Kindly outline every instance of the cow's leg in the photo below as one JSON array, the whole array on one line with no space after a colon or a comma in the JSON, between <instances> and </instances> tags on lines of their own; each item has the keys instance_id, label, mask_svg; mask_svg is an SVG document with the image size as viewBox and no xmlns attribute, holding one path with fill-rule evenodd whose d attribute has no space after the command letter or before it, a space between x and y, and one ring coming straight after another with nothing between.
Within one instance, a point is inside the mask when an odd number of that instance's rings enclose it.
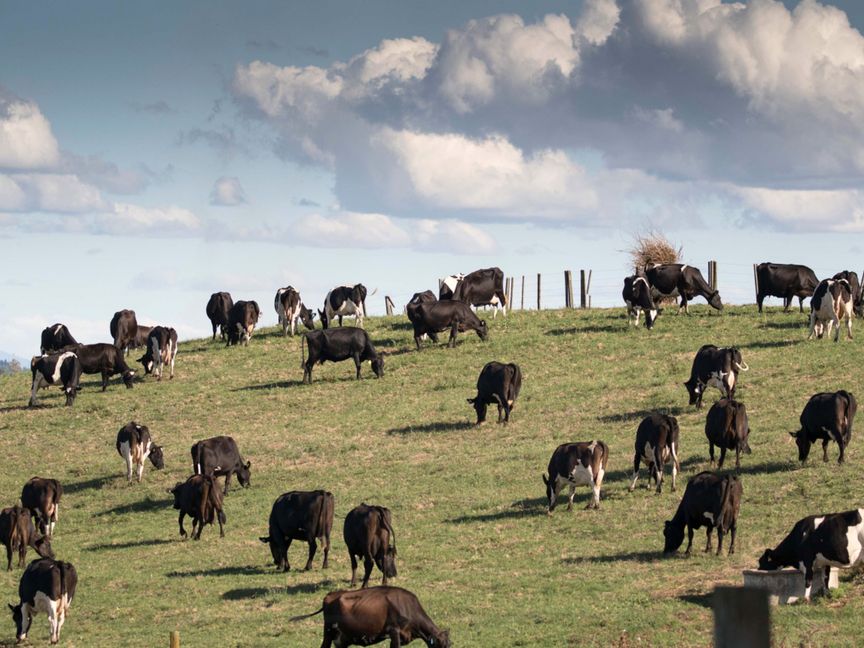
<instances>
[{"instance_id":1,"label":"cow's leg","mask_svg":"<svg viewBox=\"0 0 864 648\"><path fill-rule=\"evenodd\" d=\"M836 435L836 439L839 447L839 451L838 464L842 464L845 459L845 444L843 436L837 432Z\"/></svg>"},{"instance_id":2,"label":"cow's leg","mask_svg":"<svg viewBox=\"0 0 864 648\"><path fill-rule=\"evenodd\" d=\"M389 631L390 642L390 648L401 648L402 645L401 640L400 632L398 628L394 627Z\"/></svg>"},{"instance_id":3,"label":"cow's leg","mask_svg":"<svg viewBox=\"0 0 864 648\"><path fill-rule=\"evenodd\" d=\"M338 638L338 631L335 631L330 628L325 627L324 632L323 640L320 648L332 648L335 633Z\"/></svg>"},{"instance_id":4,"label":"cow's leg","mask_svg":"<svg viewBox=\"0 0 864 648\"><path fill-rule=\"evenodd\" d=\"M329 562L330 540L329 531L326 531L322 541L323 547L323 559L322 568L326 570L329 566Z\"/></svg>"},{"instance_id":5,"label":"cow's leg","mask_svg":"<svg viewBox=\"0 0 864 648\"><path fill-rule=\"evenodd\" d=\"M687 529L688 535L688 544L685 553L686 556L689 556L691 554L691 550L694 532L693 528L688 525Z\"/></svg>"},{"instance_id":6,"label":"cow's leg","mask_svg":"<svg viewBox=\"0 0 864 648\"><path fill-rule=\"evenodd\" d=\"M227 495L229 487L229 483L231 478L231 472L228 472L225 477L224 487L223 490L223 494Z\"/></svg>"},{"instance_id":7,"label":"cow's leg","mask_svg":"<svg viewBox=\"0 0 864 648\"><path fill-rule=\"evenodd\" d=\"M603 468L601 467L594 479L592 491L593 499L586 508L590 508L599 509L600 505L600 498L602 482L605 472Z\"/></svg>"},{"instance_id":8,"label":"cow's leg","mask_svg":"<svg viewBox=\"0 0 864 648\"><path fill-rule=\"evenodd\" d=\"M340 315L338 315L338 319L339 325L341 328L343 321L343 317L340 313Z\"/></svg>"},{"instance_id":9,"label":"cow's leg","mask_svg":"<svg viewBox=\"0 0 864 648\"><path fill-rule=\"evenodd\" d=\"M792 299L792 297L783 297L783 313L788 312ZM803 306L799 300L799 305L801 308L801 312L803 312Z\"/></svg>"},{"instance_id":10,"label":"cow's leg","mask_svg":"<svg viewBox=\"0 0 864 648\"><path fill-rule=\"evenodd\" d=\"M727 556L734 554L735 542L736 533L737 529L737 523L733 522L729 530L730 536L730 545Z\"/></svg>"},{"instance_id":11,"label":"cow's leg","mask_svg":"<svg viewBox=\"0 0 864 648\"><path fill-rule=\"evenodd\" d=\"M718 539L718 544L716 554L718 557L721 553L722 549L722 544L724 535L722 525L716 527Z\"/></svg>"},{"instance_id":12,"label":"cow's leg","mask_svg":"<svg viewBox=\"0 0 864 648\"><path fill-rule=\"evenodd\" d=\"M673 493L676 491L676 485L677 475L680 470L680 465L677 454L677 448L674 444L671 446L672 460L672 485L671 489Z\"/></svg>"},{"instance_id":13,"label":"cow's leg","mask_svg":"<svg viewBox=\"0 0 864 648\"><path fill-rule=\"evenodd\" d=\"M832 317L829 321L828 326L828 336L830 337L833 326L834 328L834 339L835 343L839 341L840 329L840 322L837 316L836 312L832 312Z\"/></svg>"},{"instance_id":14,"label":"cow's leg","mask_svg":"<svg viewBox=\"0 0 864 648\"><path fill-rule=\"evenodd\" d=\"M352 573L351 578L350 587L354 587L356 584L356 575L358 563L357 559L353 552L349 551L349 557L350 557Z\"/></svg>"},{"instance_id":15,"label":"cow's leg","mask_svg":"<svg viewBox=\"0 0 864 648\"><path fill-rule=\"evenodd\" d=\"M830 438L825 438L822 443L823 451L823 460L824 462L828 462L828 457L827 448L830 441Z\"/></svg>"},{"instance_id":16,"label":"cow's leg","mask_svg":"<svg viewBox=\"0 0 864 648\"><path fill-rule=\"evenodd\" d=\"M176 344L173 349L173 352L171 356L170 363L170 372L169 379L173 379L174 375L174 368L176 357L177 351Z\"/></svg>"},{"instance_id":17,"label":"cow's leg","mask_svg":"<svg viewBox=\"0 0 864 648\"><path fill-rule=\"evenodd\" d=\"M455 348L456 344L456 340L458 329L458 322L454 322L451 327L450 336L449 335L448 346L450 348Z\"/></svg>"},{"instance_id":18,"label":"cow's leg","mask_svg":"<svg viewBox=\"0 0 864 648\"><path fill-rule=\"evenodd\" d=\"M102 392L104 392L107 390L109 379L109 374L107 369L103 369L101 373L102 383L101 382Z\"/></svg>"},{"instance_id":19,"label":"cow's leg","mask_svg":"<svg viewBox=\"0 0 864 648\"><path fill-rule=\"evenodd\" d=\"M715 462L714 447L714 443L709 440L709 450L710 466L714 466Z\"/></svg>"},{"instance_id":20,"label":"cow's leg","mask_svg":"<svg viewBox=\"0 0 864 648\"><path fill-rule=\"evenodd\" d=\"M799 312L801 313L805 312L803 310L803 301L804 297L799 295L798 300L799 298ZM791 304L792 297L789 298L789 303ZM788 311L788 306L787 309Z\"/></svg>"},{"instance_id":21,"label":"cow's leg","mask_svg":"<svg viewBox=\"0 0 864 648\"><path fill-rule=\"evenodd\" d=\"M131 482L132 478L133 466L133 462L131 454L131 449L128 444L124 443L125 444L121 444L121 449L126 466L126 470L127 482Z\"/></svg>"},{"instance_id":22,"label":"cow's leg","mask_svg":"<svg viewBox=\"0 0 864 648\"><path fill-rule=\"evenodd\" d=\"M49 598L46 612L50 628L50 644L56 644L59 640L59 635L58 620L57 618L58 612L57 608L63 603L60 601L56 604Z\"/></svg>"},{"instance_id":23,"label":"cow's leg","mask_svg":"<svg viewBox=\"0 0 864 648\"><path fill-rule=\"evenodd\" d=\"M19 545L18 551L19 555L18 567L22 569L25 565L27 549L27 545L22 542Z\"/></svg>"},{"instance_id":24,"label":"cow's leg","mask_svg":"<svg viewBox=\"0 0 864 648\"><path fill-rule=\"evenodd\" d=\"M137 464L136 468L137 476L137 482L139 483L142 481L144 465L143 460L144 462L144 458L142 456L141 462Z\"/></svg>"},{"instance_id":25,"label":"cow's leg","mask_svg":"<svg viewBox=\"0 0 864 648\"><path fill-rule=\"evenodd\" d=\"M180 511L178 520L179 524L179 529L181 537L185 539L187 537L187 533L184 528L183 522L186 515L184 511Z\"/></svg>"},{"instance_id":26,"label":"cow's leg","mask_svg":"<svg viewBox=\"0 0 864 648\"><path fill-rule=\"evenodd\" d=\"M312 367L313 363L308 361L304 366L304 371L303 382L306 384L311 384L312 380Z\"/></svg>"},{"instance_id":27,"label":"cow's leg","mask_svg":"<svg viewBox=\"0 0 864 648\"><path fill-rule=\"evenodd\" d=\"M811 597L812 585L814 572L813 567L813 557L809 557L802 562L805 579L805 600L809 602Z\"/></svg>"},{"instance_id":28,"label":"cow's leg","mask_svg":"<svg viewBox=\"0 0 864 648\"><path fill-rule=\"evenodd\" d=\"M572 510L572 506L575 493L575 485L568 483L569 490L568 499L568 504L567 511Z\"/></svg>"},{"instance_id":29,"label":"cow's leg","mask_svg":"<svg viewBox=\"0 0 864 648\"><path fill-rule=\"evenodd\" d=\"M13 551L12 549L11 538L6 546L7 562L7 571L11 571L11 566ZM21 562L19 559L19 566Z\"/></svg>"},{"instance_id":30,"label":"cow's leg","mask_svg":"<svg viewBox=\"0 0 864 648\"><path fill-rule=\"evenodd\" d=\"M226 518L224 512L220 509L217 513L217 520L219 525L220 533L220 538L224 538L224 525L226 522Z\"/></svg>"},{"instance_id":31,"label":"cow's leg","mask_svg":"<svg viewBox=\"0 0 864 648\"><path fill-rule=\"evenodd\" d=\"M364 576L361 588L365 589L368 585L369 580L374 566L374 562L371 556L367 553L364 557Z\"/></svg>"},{"instance_id":32,"label":"cow's leg","mask_svg":"<svg viewBox=\"0 0 864 648\"><path fill-rule=\"evenodd\" d=\"M415 333L414 339L417 350L419 351L421 347L420 342L422 335L418 335Z\"/></svg>"},{"instance_id":33,"label":"cow's leg","mask_svg":"<svg viewBox=\"0 0 864 648\"><path fill-rule=\"evenodd\" d=\"M720 455L718 463L718 469L722 469L722 467L725 461L725 457L726 455L727 449L725 445L721 445L723 446L720 446Z\"/></svg>"},{"instance_id":34,"label":"cow's leg","mask_svg":"<svg viewBox=\"0 0 864 648\"><path fill-rule=\"evenodd\" d=\"M283 554L284 561L283 572L290 572L290 563L288 559L288 553L292 540L291 536L284 539L285 543Z\"/></svg>"},{"instance_id":35,"label":"cow's leg","mask_svg":"<svg viewBox=\"0 0 864 648\"><path fill-rule=\"evenodd\" d=\"M356 368L356 380L359 380L361 376L361 369L362 363L359 351L353 355Z\"/></svg>"},{"instance_id":36,"label":"cow's leg","mask_svg":"<svg viewBox=\"0 0 864 648\"><path fill-rule=\"evenodd\" d=\"M317 545L316 540L313 536L312 538L308 539L308 559L304 569L307 571L311 569L314 556L317 549Z\"/></svg>"},{"instance_id":37,"label":"cow's leg","mask_svg":"<svg viewBox=\"0 0 864 648\"><path fill-rule=\"evenodd\" d=\"M707 524L706 530L707 542L704 552L709 554L712 550L712 538L713 526Z\"/></svg>"},{"instance_id":38,"label":"cow's leg","mask_svg":"<svg viewBox=\"0 0 864 648\"><path fill-rule=\"evenodd\" d=\"M760 294L757 297L758 312L762 314L763 308L764 296Z\"/></svg>"}]
</instances>

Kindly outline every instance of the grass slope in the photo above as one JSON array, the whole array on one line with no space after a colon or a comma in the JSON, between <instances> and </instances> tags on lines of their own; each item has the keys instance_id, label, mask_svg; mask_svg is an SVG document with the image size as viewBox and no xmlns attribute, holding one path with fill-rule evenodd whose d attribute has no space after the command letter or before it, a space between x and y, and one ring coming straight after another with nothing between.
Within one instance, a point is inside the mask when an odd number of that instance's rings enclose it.
<instances>
[{"instance_id":1,"label":"grass slope","mask_svg":"<svg viewBox=\"0 0 864 648\"><path fill-rule=\"evenodd\" d=\"M13 505L25 480L34 475L57 477L65 488L54 545L57 556L76 564L80 589L62 635L65 646L166 646L168 630L180 629L184 646L318 646L321 617L291 624L287 618L316 609L328 591L347 587L351 567L340 534L345 513L363 500L392 508L399 552L399 585L415 591L431 616L460 646L709 645L711 641L710 591L719 583L740 584L740 569L753 566L765 546L773 546L802 515L860 507L864 451L854 436L846 465L822 464L819 448L801 469L789 431L797 429L798 415L812 392L844 388L862 395L859 342L807 341L803 315L774 311L759 317L753 307L729 308L719 317L698 306L690 317L664 314L653 332L628 328L622 310L517 312L492 322L489 342L465 335L457 349L427 348L415 353L408 324L403 318L369 318L367 326L379 349L387 353L385 378L373 380L367 362L357 383L352 362L316 367L313 386L301 385L299 338L285 339L272 328L257 332L248 348L229 348L203 339L181 344L174 381L140 383L128 391L115 380L104 395L98 391L98 376L89 376L74 408L65 408L60 390L41 391L41 408L27 409L29 373L0 378L0 505ZM697 535L695 556L661 560L663 522L675 512L686 478L708 467L703 414L688 406L684 386L695 350L704 343L739 346L751 370L741 377L739 394L751 417L753 454L742 459L744 491L736 556L702 555L704 535ZM190 474L192 441L218 434L233 435L252 464L252 488L232 491L226 499L227 536L208 526L199 542L181 541L167 489ZM267 548L260 543L273 499L289 489L331 489L337 502L330 570L322 571L320 553L311 572L276 573ZM855 644L864 607L864 582L845 573L839 594L812 604L778 608L773 615L777 645ZM612 450L599 512L582 510L590 491L579 488L576 508L546 517L541 477L553 449L562 441L604 439ZM679 418L684 475L677 492L627 491L635 430L643 415L656 408ZM472 427L474 411L467 403L481 366L492 358L521 364L524 386L509 426ZM166 450L166 471L155 472L148 463L143 484L127 485L114 444L118 427L132 419L147 425ZM14 602L21 571L0 572L1 596ZM0 646L15 642L11 614L0 621ZM40 614L30 635L33 643L47 643L47 620ZM303 567L306 547L295 543L288 555L294 567Z\"/></svg>"}]
</instances>

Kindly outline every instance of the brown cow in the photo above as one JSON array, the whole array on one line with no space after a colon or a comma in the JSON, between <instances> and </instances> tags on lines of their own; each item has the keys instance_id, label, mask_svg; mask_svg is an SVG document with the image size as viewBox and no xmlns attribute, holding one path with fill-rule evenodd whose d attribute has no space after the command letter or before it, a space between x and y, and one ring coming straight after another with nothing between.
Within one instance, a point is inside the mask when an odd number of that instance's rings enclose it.
<instances>
[{"instance_id":1,"label":"brown cow","mask_svg":"<svg viewBox=\"0 0 864 648\"><path fill-rule=\"evenodd\" d=\"M178 522L181 536L186 539L187 535L183 525L184 517L188 514L193 520L192 539L198 540L205 524L213 525L214 519L218 521L220 529L220 537L224 537L224 531L223 526L226 522L226 517L223 511L223 495L213 477L204 475L193 475L184 482L179 482L168 492L174 495L174 508L180 511Z\"/></svg>"},{"instance_id":2,"label":"brown cow","mask_svg":"<svg viewBox=\"0 0 864 648\"><path fill-rule=\"evenodd\" d=\"M256 301L240 301L235 302L229 311L228 320L226 346L236 345L241 342L248 347L248 342L260 317L260 309Z\"/></svg>"},{"instance_id":3,"label":"brown cow","mask_svg":"<svg viewBox=\"0 0 864 648\"><path fill-rule=\"evenodd\" d=\"M21 495L22 506L30 511L31 515L38 521L40 532L50 538L53 536L53 530L58 518L59 504L62 494L62 486L56 479L33 477L24 485Z\"/></svg>"},{"instance_id":4,"label":"brown cow","mask_svg":"<svg viewBox=\"0 0 864 648\"><path fill-rule=\"evenodd\" d=\"M714 448L716 444L720 449L718 469L722 468L727 450L735 450L735 462L736 470L740 469L740 453L752 454L748 441L750 430L746 409L743 403L730 399L722 398L713 404L706 417L705 432L709 445L710 463L714 465Z\"/></svg>"},{"instance_id":5,"label":"brown cow","mask_svg":"<svg viewBox=\"0 0 864 648\"><path fill-rule=\"evenodd\" d=\"M343 536L348 549L352 567L351 588L356 585L357 556L362 556L364 560L364 574L362 588L367 588L374 563L383 573L383 584L387 585L388 578L397 577L396 560L395 534L392 527L390 510L385 507L362 503L346 515L343 531Z\"/></svg>"},{"instance_id":6,"label":"brown cow","mask_svg":"<svg viewBox=\"0 0 864 648\"><path fill-rule=\"evenodd\" d=\"M50 542L45 536L38 536L29 511L18 505L0 510L0 541L6 547L7 559L7 571L11 570L13 552L17 551L19 555L18 567L24 567L27 550L28 546L33 548L41 557L54 558Z\"/></svg>"}]
</instances>

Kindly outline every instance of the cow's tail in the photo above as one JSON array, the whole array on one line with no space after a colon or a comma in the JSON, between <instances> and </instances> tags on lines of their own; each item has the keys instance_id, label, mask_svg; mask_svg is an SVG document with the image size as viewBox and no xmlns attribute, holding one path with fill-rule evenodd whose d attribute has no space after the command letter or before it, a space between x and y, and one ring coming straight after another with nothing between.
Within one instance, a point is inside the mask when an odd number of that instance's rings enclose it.
<instances>
[{"instance_id":1,"label":"cow's tail","mask_svg":"<svg viewBox=\"0 0 864 648\"><path fill-rule=\"evenodd\" d=\"M20 547L22 540L19 527L20 521L20 512L17 508L13 508L12 513L11 528L9 542L10 549L14 551Z\"/></svg>"},{"instance_id":2,"label":"cow's tail","mask_svg":"<svg viewBox=\"0 0 864 648\"><path fill-rule=\"evenodd\" d=\"M66 568L67 564L63 561L56 561L59 570L60 582L60 595L61 603L68 594L66 587Z\"/></svg>"},{"instance_id":3,"label":"cow's tail","mask_svg":"<svg viewBox=\"0 0 864 648\"><path fill-rule=\"evenodd\" d=\"M845 401L844 410L844 430L845 442L848 443L851 438L852 430L852 423L855 412L854 397L848 392L841 390L838 393L843 396Z\"/></svg>"},{"instance_id":4,"label":"cow's tail","mask_svg":"<svg viewBox=\"0 0 864 648\"><path fill-rule=\"evenodd\" d=\"M192 452L193 466L194 474L203 474L203 467L201 464L201 451L199 443L196 443L192 448Z\"/></svg>"},{"instance_id":5,"label":"cow's tail","mask_svg":"<svg viewBox=\"0 0 864 648\"><path fill-rule=\"evenodd\" d=\"M382 523L384 527L387 531L389 535L390 542L395 552L396 548L395 532L393 529L390 520L390 512L382 507L380 511L381 519Z\"/></svg>"},{"instance_id":6,"label":"cow's tail","mask_svg":"<svg viewBox=\"0 0 864 648\"><path fill-rule=\"evenodd\" d=\"M315 616L323 612L324 608L322 604L322 607L312 613L293 617L289 618L289 622L294 622L298 621Z\"/></svg>"},{"instance_id":7,"label":"cow's tail","mask_svg":"<svg viewBox=\"0 0 864 648\"><path fill-rule=\"evenodd\" d=\"M317 523L317 529L318 533L317 537L323 537L329 546L329 538L332 527L333 514L334 510L333 499L333 495L329 492L325 492L324 498L320 508Z\"/></svg>"},{"instance_id":8,"label":"cow's tail","mask_svg":"<svg viewBox=\"0 0 864 648\"><path fill-rule=\"evenodd\" d=\"M718 517L721 522L715 526L722 526L725 532L731 527L734 517L734 513L731 509L731 500L733 496L734 486L738 479L732 475L726 475L723 480L723 492L721 498L721 505Z\"/></svg>"},{"instance_id":9,"label":"cow's tail","mask_svg":"<svg viewBox=\"0 0 864 648\"><path fill-rule=\"evenodd\" d=\"M300 368L305 370L305 358L306 346L308 346L308 341L307 336L304 332L300 341L301 351L301 363Z\"/></svg>"}]
</instances>

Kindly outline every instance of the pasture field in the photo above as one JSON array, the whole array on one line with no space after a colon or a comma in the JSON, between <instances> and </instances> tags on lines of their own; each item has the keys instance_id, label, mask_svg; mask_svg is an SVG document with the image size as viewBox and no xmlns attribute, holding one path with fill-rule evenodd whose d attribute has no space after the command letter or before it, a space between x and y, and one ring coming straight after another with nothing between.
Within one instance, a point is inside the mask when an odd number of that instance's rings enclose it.
<instances>
[{"instance_id":1,"label":"pasture field","mask_svg":"<svg viewBox=\"0 0 864 648\"><path fill-rule=\"evenodd\" d=\"M298 338L285 338L273 327L257 331L247 349L199 339L180 344L174 381L140 381L129 391L115 378L106 394L99 391L99 376L86 376L74 408L65 408L58 388L40 392L40 407L27 409L30 373L0 378L0 504L12 505L30 476L53 476L65 485L54 544L57 556L77 566L80 585L60 641L67 647L167 646L169 630L180 629L183 646L320 646L321 616L290 624L289 617L316 610L326 592L347 587L351 568L341 535L345 513L362 501L391 507L397 539L399 577L392 583L413 590L437 625L450 629L453 646L708 646L712 638L711 591L716 584L741 584L741 568L753 567L764 548L776 544L805 514L846 510L864 504L864 445L855 433L844 466L836 465L836 444L826 465L817 446L805 467L799 467L793 438L801 410L812 393L844 388L864 398L860 342L807 341L805 315L768 308L760 317L754 306L728 307L719 317L702 304L677 317L669 308L652 332L628 327L623 310L516 312L490 323L490 339L484 344L473 333L462 336L457 349L427 347L416 353L406 318L367 318L367 329L386 360L384 379L374 379L366 362L359 383L351 362L315 367L312 386L303 385ZM739 346L751 371L741 374L738 396L749 408L753 454L742 458L743 497L736 555L703 555L704 533L696 533L693 557L661 558L663 522L674 514L687 478L709 467L703 415L718 393L710 389L704 411L689 407L684 386L695 351L704 343ZM208 526L199 542L180 540L169 488L191 474L190 445L196 440L218 434L233 435L252 466L252 487L232 490L226 498L226 538ZM311 571L277 572L262 542L272 501L286 490L321 488L334 492L336 511L329 570L322 570L320 552ZM846 571L834 596L772 611L777 646L860 645L864 579ZM564 441L605 439L611 451L599 512L583 510L590 490L579 488L572 513L561 506L547 518L542 477L553 449ZM683 475L674 494L667 476L662 496L646 489L646 470L635 493L627 493L636 426L654 408L679 417ZM468 403L483 363L493 359L520 363L524 385L509 425L474 426L474 411ZM132 419L149 426L156 442L165 445L166 470L157 473L148 462L143 483L126 484L123 464L114 447L117 429ZM0 599L15 603L21 570L0 573ZM14 628L9 611L0 614L0 645L14 644ZM47 619L39 614L29 635L32 644L47 645ZM293 567L303 567L307 548L295 542L288 555Z\"/></svg>"}]
</instances>

